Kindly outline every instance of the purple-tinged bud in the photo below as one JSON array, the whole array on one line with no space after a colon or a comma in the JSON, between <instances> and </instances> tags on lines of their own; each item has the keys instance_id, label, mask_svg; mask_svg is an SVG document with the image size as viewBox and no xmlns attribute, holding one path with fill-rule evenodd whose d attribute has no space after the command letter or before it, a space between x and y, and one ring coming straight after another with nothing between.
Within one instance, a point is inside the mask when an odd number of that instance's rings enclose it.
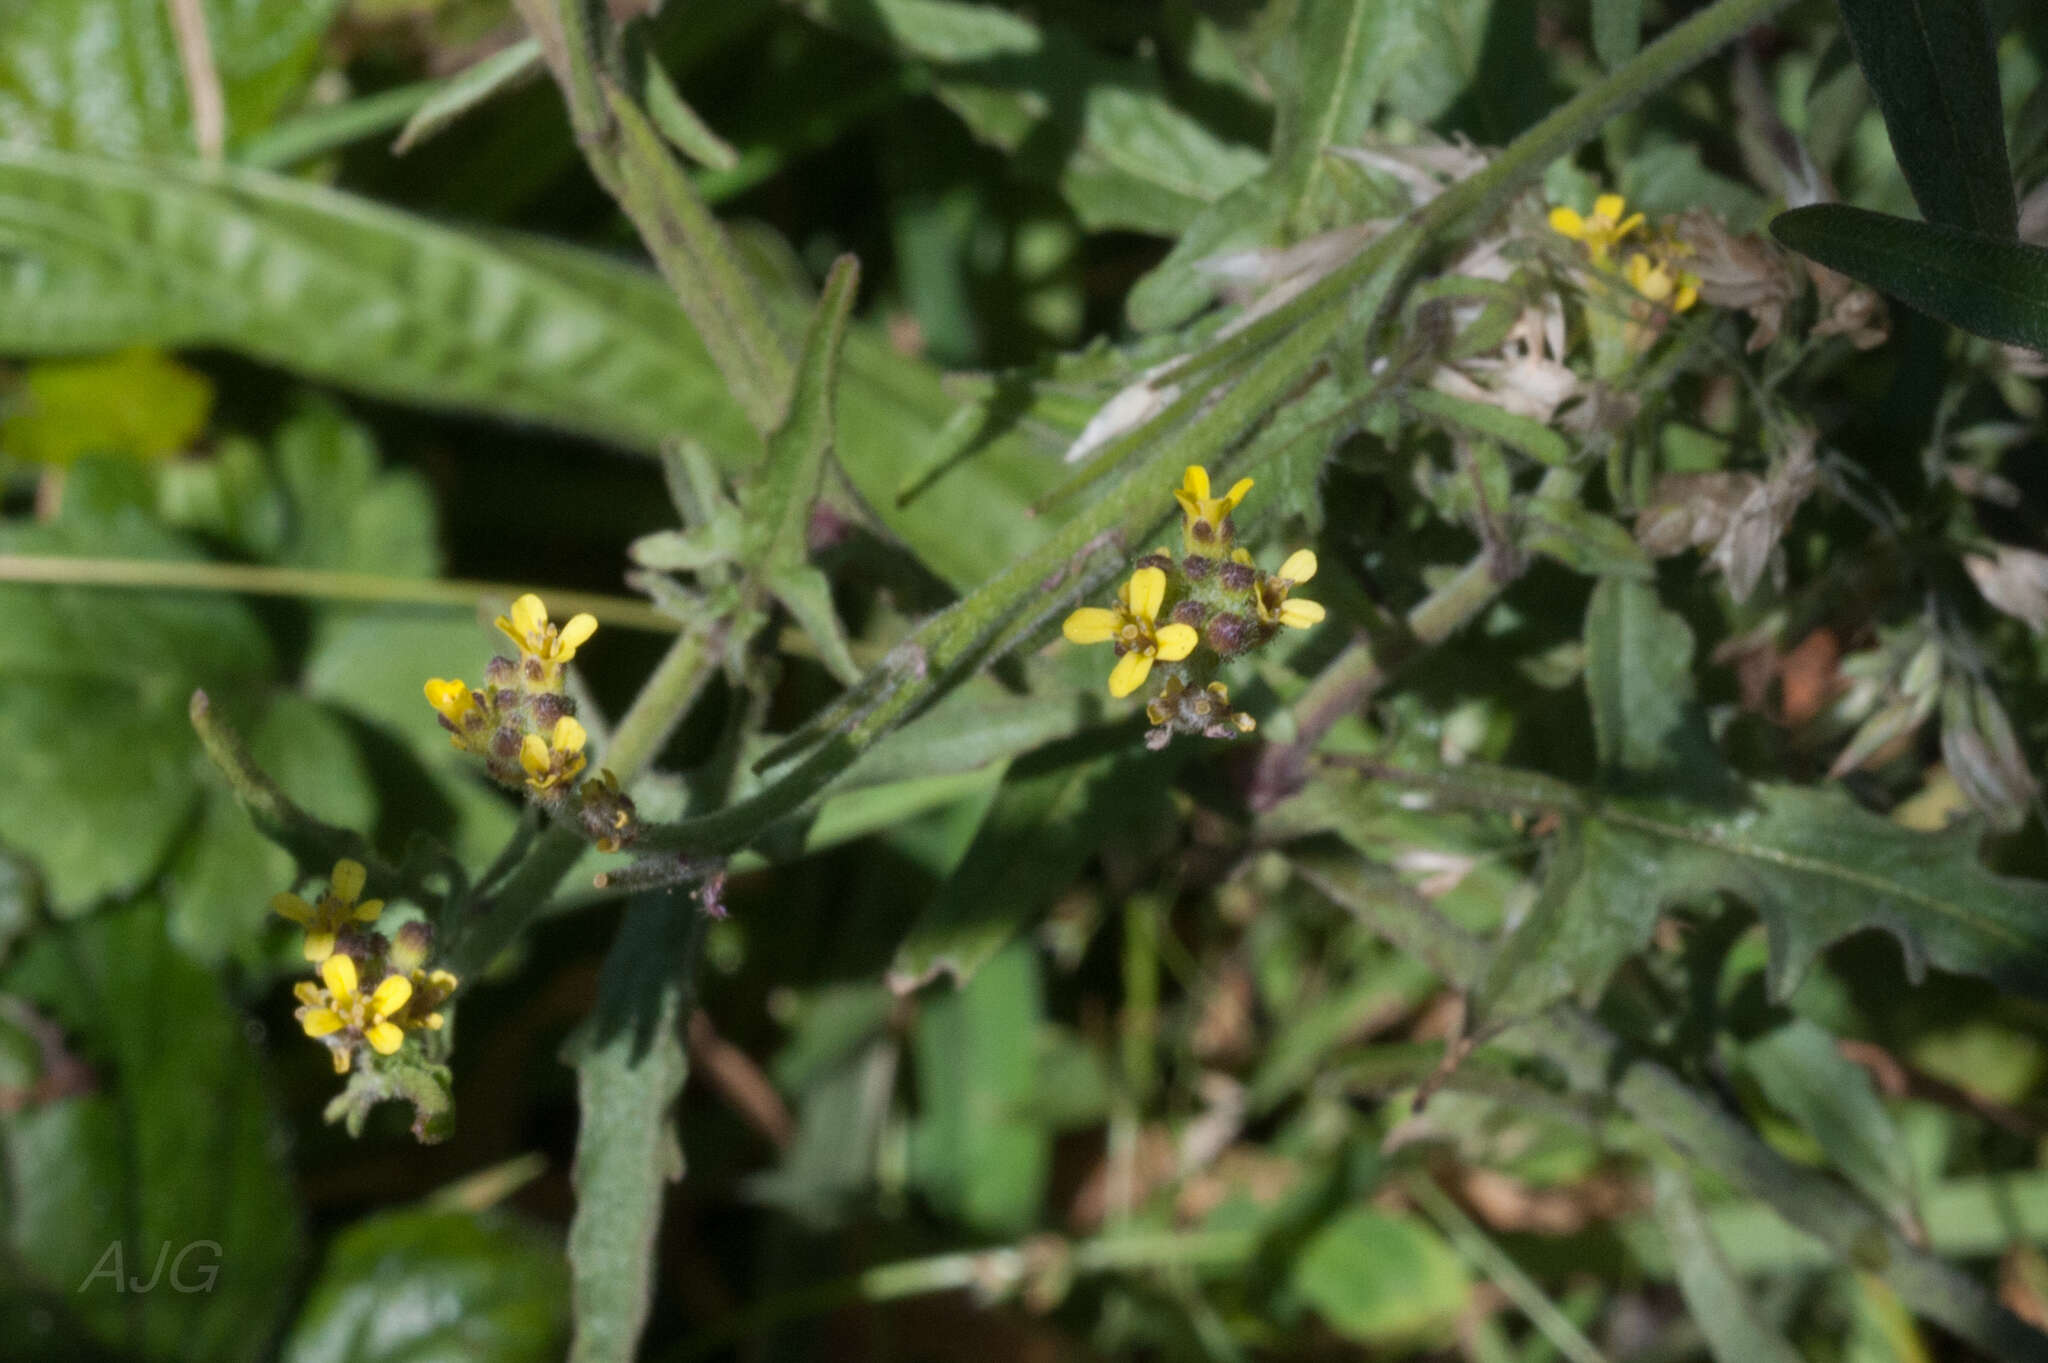
<instances>
[{"instance_id":1,"label":"purple-tinged bud","mask_svg":"<svg viewBox=\"0 0 2048 1363\"><path fill-rule=\"evenodd\" d=\"M1256 645L1261 637L1256 623L1244 616L1233 613L1220 613L1208 622L1205 633L1205 642L1218 653L1227 657L1239 654Z\"/></svg>"},{"instance_id":2,"label":"purple-tinged bud","mask_svg":"<svg viewBox=\"0 0 2048 1363\"><path fill-rule=\"evenodd\" d=\"M523 741L523 736L517 727L507 724L499 728L493 735L491 741L491 756L503 761L516 763L520 753Z\"/></svg>"},{"instance_id":3,"label":"purple-tinged bud","mask_svg":"<svg viewBox=\"0 0 2048 1363\"><path fill-rule=\"evenodd\" d=\"M552 732L557 721L564 716L574 714L575 704L562 694L553 692L541 692L532 698L531 711L536 727L545 734Z\"/></svg>"},{"instance_id":4,"label":"purple-tinged bud","mask_svg":"<svg viewBox=\"0 0 2048 1363\"><path fill-rule=\"evenodd\" d=\"M1188 527L1188 536L1198 543L1214 543L1218 536L1216 528L1205 518L1196 518Z\"/></svg>"},{"instance_id":5,"label":"purple-tinged bud","mask_svg":"<svg viewBox=\"0 0 2048 1363\"><path fill-rule=\"evenodd\" d=\"M517 677L517 666L513 660L495 655L486 666L486 680L493 686L499 688L510 688L515 684Z\"/></svg>"},{"instance_id":6,"label":"purple-tinged bud","mask_svg":"<svg viewBox=\"0 0 2048 1363\"><path fill-rule=\"evenodd\" d=\"M1135 568L1155 568L1165 572L1171 571L1174 566L1172 558L1164 552L1156 551L1146 554L1135 561Z\"/></svg>"},{"instance_id":7,"label":"purple-tinged bud","mask_svg":"<svg viewBox=\"0 0 2048 1363\"><path fill-rule=\"evenodd\" d=\"M1199 630L1203 624L1209 611L1199 602L1190 599L1182 601L1175 606L1170 617L1173 622L1189 625Z\"/></svg>"},{"instance_id":8,"label":"purple-tinged bud","mask_svg":"<svg viewBox=\"0 0 2048 1363\"><path fill-rule=\"evenodd\" d=\"M387 954L388 963L393 970L406 973L423 968L431 954L433 935L431 927L423 921L416 920L404 924L396 932Z\"/></svg>"},{"instance_id":9,"label":"purple-tinged bud","mask_svg":"<svg viewBox=\"0 0 2048 1363\"><path fill-rule=\"evenodd\" d=\"M1221 582L1232 591L1248 591L1258 582L1259 572L1251 565L1229 560L1220 566Z\"/></svg>"},{"instance_id":10,"label":"purple-tinged bud","mask_svg":"<svg viewBox=\"0 0 2048 1363\"><path fill-rule=\"evenodd\" d=\"M1184 573L1191 581L1205 580L1216 567L1216 561L1212 556L1191 554L1183 558L1181 566Z\"/></svg>"}]
</instances>

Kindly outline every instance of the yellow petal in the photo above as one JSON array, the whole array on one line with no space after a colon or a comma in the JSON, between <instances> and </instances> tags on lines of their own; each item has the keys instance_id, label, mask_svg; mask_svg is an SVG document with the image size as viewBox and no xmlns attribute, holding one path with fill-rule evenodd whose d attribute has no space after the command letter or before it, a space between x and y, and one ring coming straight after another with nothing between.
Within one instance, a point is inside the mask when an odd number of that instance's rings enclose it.
<instances>
[{"instance_id":1,"label":"yellow petal","mask_svg":"<svg viewBox=\"0 0 2048 1363\"><path fill-rule=\"evenodd\" d=\"M321 963L320 972L330 994L338 1005L344 1006L355 995L358 984L357 970L352 958L344 954L331 954Z\"/></svg>"},{"instance_id":2,"label":"yellow petal","mask_svg":"<svg viewBox=\"0 0 2048 1363\"><path fill-rule=\"evenodd\" d=\"M1240 547L1232 550L1230 557L1233 562L1248 565L1253 564L1253 559L1249 551Z\"/></svg>"},{"instance_id":3,"label":"yellow petal","mask_svg":"<svg viewBox=\"0 0 2048 1363\"><path fill-rule=\"evenodd\" d=\"M1224 499L1223 514L1227 515L1241 502L1255 484L1251 478L1242 478L1235 483L1225 495Z\"/></svg>"},{"instance_id":4,"label":"yellow petal","mask_svg":"<svg viewBox=\"0 0 2048 1363\"><path fill-rule=\"evenodd\" d=\"M1645 216L1639 211L1618 223L1612 235L1617 240L1630 234L1644 224Z\"/></svg>"},{"instance_id":5,"label":"yellow petal","mask_svg":"<svg viewBox=\"0 0 2048 1363\"><path fill-rule=\"evenodd\" d=\"M318 1038L342 1030L345 1025L344 1020L333 1010L325 1008L314 1008L306 1013L301 1020L305 1035L312 1038Z\"/></svg>"},{"instance_id":6,"label":"yellow petal","mask_svg":"<svg viewBox=\"0 0 2048 1363\"><path fill-rule=\"evenodd\" d=\"M366 871L361 863L351 859L342 859L336 863L330 881L332 892L346 904L353 904L364 888L366 881Z\"/></svg>"},{"instance_id":7,"label":"yellow petal","mask_svg":"<svg viewBox=\"0 0 2048 1363\"><path fill-rule=\"evenodd\" d=\"M1180 623L1171 623L1159 628L1156 635L1157 645L1157 658L1162 661L1178 661L1187 657L1199 641L1199 633L1191 626Z\"/></svg>"},{"instance_id":8,"label":"yellow petal","mask_svg":"<svg viewBox=\"0 0 2048 1363\"><path fill-rule=\"evenodd\" d=\"M1106 642L1113 638L1121 622L1121 618L1115 611L1098 607L1084 607L1075 610L1066 617L1062 627L1063 636L1071 643L1086 645Z\"/></svg>"},{"instance_id":9,"label":"yellow petal","mask_svg":"<svg viewBox=\"0 0 2048 1363\"><path fill-rule=\"evenodd\" d=\"M1149 622L1156 619L1164 599L1166 580L1163 571L1155 567L1145 567L1134 572L1129 582L1131 612L1140 619Z\"/></svg>"},{"instance_id":10,"label":"yellow petal","mask_svg":"<svg viewBox=\"0 0 2048 1363\"><path fill-rule=\"evenodd\" d=\"M323 996L318 985L308 979L295 983L293 990L294 996L303 1004L309 1007L324 1007Z\"/></svg>"},{"instance_id":11,"label":"yellow petal","mask_svg":"<svg viewBox=\"0 0 2048 1363\"><path fill-rule=\"evenodd\" d=\"M445 993L453 991L459 984L458 978L450 971L443 969L435 969L428 975L428 981L435 989Z\"/></svg>"},{"instance_id":12,"label":"yellow petal","mask_svg":"<svg viewBox=\"0 0 2048 1363\"><path fill-rule=\"evenodd\" d=\"M364 1035L373 1049L382 1055L391 1055L399 1049L404 1039L402 1029L388 1022L381 1022L366 1029Z\"/></svg>"},{"instance_id":13,"label":"yellow petal","mask_svg":"<svg viewBox=\"0 0 2048 1363\"><path fill-rule=\"evenodd\" d=\"M1191 498L1204 499L1209 498L1211 490L1210 478L1204 466L1192 465L1186 467L1182 488Z\"/></svg>"},{"instance_id":14,"label":"yellow petal","mask_svg":"<svg viewBox=\"0 0 2048 1363\"><path fill-rule=\"evenodd\" d=\"M1113 697L1120 698L1128 696L1142 685L1151 670L1153 659L1148 655L1134 651L1125 654L1116 664L1109 679L1109 691Z\"/></svg>"},{"instance_id":15,"label":"yellow petal","mask_svg":"<svg viewBox=\"0 0 2048 1363\"><path fill-rule=\"evenodd\" d=\"M583 726L572 716L564 715L558 718L553 730L550 745L556 752L575 753L582 750L587 740L587 734Z\"/></svg>"},{"instance_id":16,"label":"yellow petal","mask_svg":"<svg viewBox=\"0 0 2048 1363\"><path fill-rule=\"evenodd\" d=\"M346 1047L334 1047L331 1052L334 1073L338 1075L348 1073L351 1063L353 1051Z\"/></svg>"},{"instance_id":17,"label":"yellow petal","mask_svg":"<svg viewBox=\"0 0 2048 1363\"><path fill-rule=\"evenodd\" d=\"M1584 220L1577 211L1567 206L1558 206L1551 209L1548 218L1549 223L1553 230L1564 236L1574 239L1581 239L1585 233Z\"/></svg>"},{"instance_id":18,"label":"yellow petal","mask_svg":"<svg viewBox=\"0 0 2048 1363\"><path fill-rule=\"evenodd\" d=\"M1290 598L1280 606L1279 619L1281 624L1294 628L1306 628L1324 620L1326 609L1319 603L1309 600Z\"/></svg>"},{"instance_id":19,"label":"yellow petal","mask_svg":"<svg viewBox=\"0 0 2048 1363\"><path fill-rule=\"evenodd\" d=\"M1691 308L1697 301L1699 295L1700 281L1698 277L1689 273L1681 273L1678 293L1672 304L1673 311L1682 313Z\"/></svg>"},{"instance_id":20,"label":"yellow petal","mask_svg":"<svg viewBox=\"0 0 2048 1363\"><path fill-rule=\"evenodd\" d=\"M529 774L537 776L546 773L551 765L551 760L547 743L537 735L529 734L523 738L520 754L521 765Z\"/></svg>"},{"instance_id":21,"label":"yellow petal","mask_svg":"<svg viewBox=\"0 0 2048 1363\"><path fill-rule=\"evenodd\" d=\"M525 638L515 623L505 616L501 615L495 619L495 626L523 650L525 646Z\"/></svg>"},{"instance_id":22,"label":"yellow petal","mask_svg":"<svg viewBox=\"0 0 2048 1363\"><path fill-rule=\"evenodd\" d=\"M1305 548L1294 551L1284 562L1278 575L1293 584L1298 584L1308 581L1314 577L1318 567L1317 557L1312 550Z\"/></svg>"},{"instance_id":23,"label":"yellow petal","mask_svg":"<svg viewBox=\"0 0 2048 1363\"><path fill-rule=\"evenodd\" d=\"M567 658L596 632L598 625L594 617L588 613L579 613L571 618L560 630L559 639L562 657Z\"/></svg>"},{"instance_id":24,"label":"yellow petal","mask_svg":"<svg viewBox=\"0 0 2048 1363\"><path fill-rule=\"evenodd\" d=\"M374 922L379 917L384 906L384 902L380 899L371 899L363 902L355 908L353 915L354 921L365 922Z\"/></svg>"},{"instance_id":25,"label":"yellow petal","mask_svg":"<svg viewBox=\"0 0 2048 1363\"><path fill-rule=\"evenodd\" d=\"M386 977L377 987L370 999L371 1012L377 1016L388 1016L400 1010L412 996L412 984L406 976L393 974Z\"/></svg>"},{"instance_id":26,"label":"yellow petal","mask_svg":"<svg viewBox=\"0 0 2048 1363\"><path fill-rule=\"evenodd\" d=\"M304 939L303 948L303 958L310 962L323 962L333 958L336 936L332 931L309 931Z\"/></svg>"},{"instance_id":27,"label":"yellow petal","mask_svg":"<svg viewBox=\"0 0 2048 1363\"><path fill-rule=\"evenodd\" d=\"M272 897L271 906L274 911L295 923L304 924L310 921L313 912L310 906L296 894L281 892Z\"/></svg>"},{"instance_id":28,"label":"yellow petal","mask_svg":"<svg viewBox=\"0 0 2048 1363\"><path fill-rule=\"evenodd\" d=\"M544 634L548 621L547 611L538 595L527 593L515 600L510 609L511 622L519 632L522 643L526 637Z\"/></svg>"},{"instance_id":29,"label":"yellow petal","mask_svg":"<svg viewBox=\"0 0 2048 1363\"><path fill-rule=\"evenodd\" d=\"M1625 211L1625 199L1620 194L1608 193L1597 197L1594 204L1594 215L1599 218L1604 218L1611 224L1619 224Z\"/></svg>"}]
</instances>

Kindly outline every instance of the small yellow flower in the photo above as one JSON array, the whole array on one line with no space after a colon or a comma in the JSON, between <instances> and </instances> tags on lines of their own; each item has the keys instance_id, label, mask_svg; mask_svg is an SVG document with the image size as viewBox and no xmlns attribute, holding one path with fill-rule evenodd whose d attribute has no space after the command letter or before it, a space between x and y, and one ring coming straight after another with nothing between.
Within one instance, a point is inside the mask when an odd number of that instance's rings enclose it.
<instances>
[{"instance_id":1,"label":"small yellow flower","mask_svg":"<svg viewBox=\"0 0 2048 1363\"><path fill-rule=\"evenodd\" d=\"M414 985L404 975L387 975L370 994L362 993L355 960L344 954L333 954L321 963L320 974L325 987L303 980L294 989L303 1007L295 1012L307 1037L318 1039L339 1038L329 1041L336 1073L348 1072L355 1039L362 1038L381 1056L397 1052L405 1034L390 1018L408 1005Z\"/></svg>"},{"instance_id":2,"label":"small yellow flower","mask_svg":"<svg viewBox=\"0 0 2048 1363\"><path fill-rule=\"evenodd\" d=\"M440 1030L445 1024L445 1015L438 1009L458 986L457 976L444 969L425 970L415 969L409 973L410 998L403 1007L391 1015L391 1020L404 1030Z\"/></svg>"},{"instance_id":3,"label":"small yellow flower","mask_svg":"<svg viewBox=\"0 0 2048 1363\"><path fill-rule=\"evenodd\" d=\"M1615 246L1642 226L1645 220L1643 213L1626 214L1625 200L1620 194L1605 194L1597 197L1592 215L1583 216L1568 206L1559 206L1551 209L1548 220L1553 231L1585 245L1594 264L1604 268L1608 266Z\"/></svg>"},{"instance_id":4,"label":"small yellow flower","mask_svg":"<svg viewBox=\"0 0 2048 1363\"><path fill-rule=\"evenodd\" d=\"M1289 597L1290 588L1312 579L1318 568L1316 555L1311 550L1304 548L1296 551L1285 560L1278 573L1261 578L1255 596L1255 604L1260 620L1268 625L1276 623L1292 628L1303 629L1321 621L1326 613L1322 604L1309 600Z\"/></svg>"},{"instance_id":5,"label":"small yellow flower","mask_svg":"<svg viewBox=\"0 0 2048 1363\"><path fill-rule=\"evenodd\" d=\"M306 929L303 952L306 960L317 962L329 959L334 951L337 934L351 923L368 923L377 921L385 902L375 899L356 902L366 883L366 871L362 864L351 859L342 859L336 863L331 876L329 889L310 905L296 894L279 892L271 901L272 910Z\"/></svg>"},{"instance_id":6,"label":"small yellow flower","mask_svg":"<svg viewBox=\"0 0 2048 1363\"><path fill-rule=\"evenodd\" d=\"M573 716L564 715L557 720L549 738L544 739L538 734L526 734L520 752L520 763L527 773L528 784L538 791L546 791L566 783L582 772L587 760L582 750L587 740L586 730Z\"/></svg>"},{"instance_id":7,"label":"small yellow flower","mask_svg":"<svg viewBox=\"0 0 2048 1363\"><path fill-rule=\"evenodd\" d=\"M469 747L464 738L485 727L486 717L477 695L464 681L435 678L425 682L424 691L427 701L438 713L451 734L451 744L459 749Z\"/></svg>"},{"instance_id":8,"label":"small yellow flower","mask_svg":"<svg viewBox=\"0 0 2048 1363\"><path fill-rule=\"evenodd\" d=\"M1118 699L1129 695L1145 682L1155 660L1173 662L1186 658L1200 640L1194 627L1181 623L1157 624L1157 617L1164 600L1166 581L1164 572L1156 567L1139 568L1119 591L1119 604L1114 608L1083 607L1072 612L1063 623L1063 635L1073 644L1113 643L1119 656L1109 679L1110 694Z\"/></svg>"},{"instance_id":9,"label":"small yellow flower","mask_svg":"<svg viewBox=\"0 0 2048 1363\"><path fill-rule=\"evenodd\" d=\"M1648 253L1638 252L1630 255L1624 265L1623 276L1636 292L1651 303L1668 308L1674 313L1683 313L1697 302L1701 281L1696 274L1674 268L1668 260L1654 258Z\"/></svg>"},{"instance_id":10,"label":"small yellow flower","mask_svg":"<svg viewBox=\"0 0 2048 1363\"><path fill-rule=\"evenodd\" d=\"M1174 496L1184 512L1184 543L1193 552L1213 552L1222 536L1222 527L1229 516L1254 486L1251 478L1241 478L1221 497L1213 497L1209 475L1203 466L1191 465L1186 468L1182 485L1174 490Z\"/></svg>"},{"instance_id":11,"label":"small yellow flower","mask_svg":"<svg viewBox=\"0 0 2048 1363\"><path fill-rule=\"evenodd\" d=\"M519 647L524 665L522 672L528 680L544 689L553 689L559 685L562 666L573 659L579 647L595 633L598 624L592 615L580 612L558 628L550 622L545 606L537 595L528 593L514 601L507 616L499 616L495 624Z\"/></svg>"}]
</instances>

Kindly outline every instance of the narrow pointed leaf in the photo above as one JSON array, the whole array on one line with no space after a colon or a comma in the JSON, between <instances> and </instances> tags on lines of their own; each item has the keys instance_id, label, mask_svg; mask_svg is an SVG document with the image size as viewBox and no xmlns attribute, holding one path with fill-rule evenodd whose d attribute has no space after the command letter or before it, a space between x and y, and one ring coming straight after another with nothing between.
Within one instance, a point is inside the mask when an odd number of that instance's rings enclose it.
<instances>
[{"instance_id":1,"label":"narrow pointed leaf","mask_svg":"<svg viewBox=\"0 0 2048 1363\"><path fill-rule=\"evenodd\" d=\"M1851 46L1878 103L1897 158L1923 215L1932 223L1976 230L2008 240L2016 235L2017 209L2007 152L1995 54L1981 0L1837 0Z\"/></svg>"},{"instance_id":2,"label":"narrow pointed leaf","mask_svg":"<svg viewBox=\"0 0 2048 1363\"><path fill-rule=\"evenodd\" d=\"M1873 287L1938 320L1989 339L2048 352L2048 249L1960 228L1918 222L1844 205L1828 204L1797 209L1772 219L1771 232L1781 243L1830 268Z\"/></svg>"},{"instance_id":3,"label":"narrow pointed leaf","mask_svg":"<svg viewBox=\"0 0 2048 1363\"><path fill-rule=\"evenodd\" d=\"M407 122L392 147L393 154L402 154L451 125L470 110L539 73L543 65L538 40L526 38L477 61L448 77Z\"/></svg>"},{"instance_id":4,"label":"narrow pointed leaf","mask_svg":"<svg viewBox=\"0 0 2048 1363\"><path fill-rule=\"evenodd\" d=\"M821 571L807 563L772 569L765 579L768 587L802 630L818 647L821 660L836 679L848 685L857 683L864 673L852 658L844 631L833 607L829 582Z\"/></svg>"},{"instance_id":5,"label":"narrow pointed leaf","mask_svg":"<svg viewBox=\"0 0 2048 1363\"><path fill-rule=\"evenodd\" d=\"M840 362L847 321L859 282L859 262L849 254L835 262L818 300L781 421L769 435L767 462L747 508L750 521L768 537L767 560L780 566L806 562L806 530L835 441L836 401Z\"/></svg>"},{"instance_id":6,"label":"narrow pointed leaf","mask_svg":"<svg viewBox=\"0 0 2048 1363\"><path fill-rule=\"evenodd\" d=\"M1761 1316L1715 1237L1708 1217L1695 1200L1686 1174L1670 1167L1659 1167L1654 1175L1656 1221L1668 1242L1681 1291L1716 1363L1798 1363L1799 1355Z\"/></svg>"},{"instance_id":7,"label":"narrow pointed leaf","mask_svg":"<svg viewBox=\"0 0 2048 1363\"><path fill-rule=\"evenodd\" d=\"M1662 607L1653 584L1609 577L1596 588L1585 618L1586 684L1600 767L1611 788L1630 790L1660 788L1709 797L1725 789L1726 773L1697 700L1692 669L1693 635L1683 619Z\"/></svg>"}]
</instances>

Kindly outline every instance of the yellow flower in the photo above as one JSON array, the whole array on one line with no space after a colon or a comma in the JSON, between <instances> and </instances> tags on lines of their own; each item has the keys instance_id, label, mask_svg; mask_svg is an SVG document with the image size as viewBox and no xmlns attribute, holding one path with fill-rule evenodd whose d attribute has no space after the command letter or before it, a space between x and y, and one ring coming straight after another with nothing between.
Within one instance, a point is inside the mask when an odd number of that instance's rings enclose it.
<instances>
[{"instance_id":1,"label":"yellow flower","mask_svg":"<svg viewBox=\"0 0 2048 1363\"><path fill-rule=\"evenodd\" d=\"M580 612L558 628L550 622L545 606L537 595L528 593L513 602L508 616L499 616L495 624L518 646L525 666L521 669L527 680L547 690L559 686L561 667L574 658L579 647L598 629L594 616Z\"/></svg>"},{"instance_id":2,"label":"yellow flower","mask_svg":"<svg viewBox=\"0 0 2048 1363\"><path fill-rule=\"evenodd\" d=\"M1063 635L1073 644L1113 643L1119 656L1108 681L1111 695L1118 698L1126 697L1144 683L1155 660L1174 662L1186 658L1200 640L1194 627L1181 623L1157 624L1157 616L1164 600L1166 581L1164 571L1155 567L1139 568L1119 591L1119 604L1114 608L1083 607L1072 612L1063 623Z\"/></svg>"},{"instance_id":3,"label":"yellow flower","mask_svg":"<svg viewBox=\"0 0 2048 1363\"><path fill-rule=\"evenodd\" d=\"M409 973L410 998L404 1007L391 1015L391 1020L404 1030L440 1030L445 1024L445 1018L439 1007L456 989L458 981L454 974L444 969L425 970L415 969Z\"/></svg>"},{"instance_id":4,"label":"yellow flower","mask_svg":"<svg viewBox=\"0 0 2048 1363\"><path fill-rule=\"evenodd\" d=\"M1618 194L1605 194L1597 197L1592 215L1584 217L1571 207L1557 206L1550 211L1548 221L1553 230L1585 245L1594 264L1604 268L1609 264L1613 248L1644 224L1644 215L1639 212L1625 216L1626 207L1624 197Z\"/></svg>"},{"instance_id":5,"label":"yellow flower","mask_svg":"<svg viewBox=\"0 0 2048 1363\"><path fill-rule=\"evenodd\" d=\"M550 737L546 739L537 734L526 734L520 752L520 763L527 773L527 782L540 792L565 784L580 773L587 761L582 751L588 737L583 727L573 716L564 715L557 719Z\"/></svg>"},{"instance_id":6,"label":"yellow flower","mask_svg":"<svg viewBox=\"0 0 2048 1363\"><path fill-rule=\"evenodd\" d=\"M1203 466L1191 465L1186 468L1182 485L1174 490L1174 496L1184 512L1184 542L1191 551L1212 552L1226 520L1255 484L1251 478L1241 478L1221 497L1213 497L1209 475Z\"/></svg>"},{"instance_id":7,"label":"yellow flower","mask_svg":"<svg viewBox=\"0 0 2048 1363\"><path fill-rule=\"evenodd\" d=\"M485 716L476 694L465 681L434 678L425 682L424 691L427 701L439 714L445 727L451 731L451 744L459 749L467 747L465 736L485 727Z\"/></svg>"},{"instance_id":8,"label":"yellow flower","mask_svg":"<svg viewBox=\"0 0 2048 1363\"><path fill-rule=\"evenodd\" d=\"M320 974L325 987L303 980L294 989L303 1006L295 1012L307 1037L317 1039L340 1038L339 1042L329 1041L336 1073L348 1071L355 1038L365 1039L378 1054L389 1055L398 1050L403 1041L404 1031L389 1019L406 1006L412 996L413 985L405 976L390 974L369 994L362 993L354 959L344 954L334 954L321 963Z\"/></svg>"},{"instance_id":9,"label":"yellow flower","mask_svg":"<svg viewBox=\"0 0 2048 1363\"><path fill-rule=\"evenodd\" d=\"M270 903L274 911L305 928L304 958L315 962L327 960L333 954L337 933L352 923L368 923L377 921L385 902L375 899L356 902L366 883L366 871L362 864L351 859L342 859L336 863L331 876L329 889L310 905L296 894L279 892Z\"/></svg>"},{"instance_id":10,"label":"yellow flower","mask_svg":"<svg viewBox=\"0 0 2048 1363\"><path fill-rule=\"evenodd\" d=\"M1255 594L1255 604L1260 620L1269 625L1276 623L1293 628L1306 628L1321 621L1326 615L1325 609L1320 603L1288 596L1291 588L1313 578L1318 568L1316 555L1310 549L1295 550L1283 563L1279 573L1262 578ZM1239 561L1249 562L1249 555Z\"/></svg>"},{"instance_id":11,"label":"yellow flower","mask_svg":"<svg viewBox=\"0 0 2048 1363\"><path fill-rule=\"evenodd\" d=\"M1668 260L1654 259L1647 253L1638 252L1630 255L1626 260L1623 271L1624 278L1636 292L1651 303L1668 308L1675 313L1686 312L1697 300L1701 281L1698 276L1690 272L1675 269Z\"/></svg>"}]
</instances>

